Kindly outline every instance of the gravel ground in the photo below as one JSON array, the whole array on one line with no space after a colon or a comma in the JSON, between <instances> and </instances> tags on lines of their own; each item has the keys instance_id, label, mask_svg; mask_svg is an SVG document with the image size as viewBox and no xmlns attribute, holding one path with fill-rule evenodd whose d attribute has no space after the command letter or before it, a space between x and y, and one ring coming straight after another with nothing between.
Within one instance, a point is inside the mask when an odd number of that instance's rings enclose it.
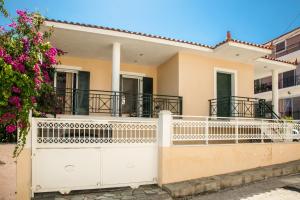
<instances>
[{"instance_id":1,"label":"gravel ground","mask_svg":"<svg viewBox=\"0 0 300 200\"><path fill-rule=\"evenodd\" d=\"M300 174L295 175L273 178L268 180L250 184L245 186L232 189L225 190L215 193L183 198L181 198L185 200L189 199L196 200L300 200ZM154 185L149 185L147 186L142 186L137 189L124 188L105 190L82 191L76 192L72 194L67 195L63 195L56 193L52 193L36 195L35 200L42 200L40 199L50 200L117 200L173 200L166 192L161 190L158 186Z\"/></svg>"}]
</instances>

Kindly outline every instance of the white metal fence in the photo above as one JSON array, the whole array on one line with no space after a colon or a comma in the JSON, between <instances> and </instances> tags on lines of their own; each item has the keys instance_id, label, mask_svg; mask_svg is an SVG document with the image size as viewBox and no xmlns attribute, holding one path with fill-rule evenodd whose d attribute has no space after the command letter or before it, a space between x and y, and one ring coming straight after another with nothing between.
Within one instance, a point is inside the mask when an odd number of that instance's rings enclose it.
<instances>
[{"instance_id":1,"label":"white metal fence","mask_svg":"<svg viewBox=\"0 0 300 200\"><path fill-rule=\"evenodd\" d=\"M106 120L76 119L34 118L32 120L32 193L40 192L59 191L63 193L67 193L72 190L127 186L137 186L143 184L157 183L157 120L142 120L144 119L131 120L119 118Z\"/></svg>"},{"instance_id":2,"label":"white metal fence","mask_svg":"<svg viewBox=\"0 0 300 200\"><path fill-rule=\"evenodd\" d=\"M95 119L87 118L33 118L31 130L32 138L32 193L41 192L59 191L63 193L67 193L72 190L90 189L125 186L137 186L143 184L157 183L158 169L158 144L163 147L170 147L171 145L208 144L246 143L263 142L299 142L300 121L292 121L234 118L225 118L190 116L176 116L167 111L162 111L158 120L138 118L134 119L120 118Z\"/></svg>"},{"instance_id":3,"label":"white metal fence","mask_svg":"<svg viewBox=\"0 0 300 200\"><path fill-rule=\"evenodd\" d=\"M182 142L186 142L204 144L215 143L213 144L232 143L243 143L266 142L279 142L298 141L300 138L300 121L291 121L262 119L244 118L228 118L212 117L190 116L173 116L172 125L172 140L174 144L181 144Z\"/></svg>"}]
</instances>

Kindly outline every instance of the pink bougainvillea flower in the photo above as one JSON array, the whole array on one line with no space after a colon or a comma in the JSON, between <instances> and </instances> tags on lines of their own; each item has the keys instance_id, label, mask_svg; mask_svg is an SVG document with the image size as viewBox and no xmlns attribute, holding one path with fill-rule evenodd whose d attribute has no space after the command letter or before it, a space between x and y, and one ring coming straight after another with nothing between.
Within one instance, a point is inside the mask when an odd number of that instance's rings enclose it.
<instances>
[{"instance_id":1,"label":"pink bougainvillea flower","mask_svg":"<svg viewBox=\"0 0 300 200\"><path fill-rule=\"evenodd\" d=\"M49 75L47 71L43 71L44 82L49 83L51 82Z\"/></svg>"},{"instance_id":2,"label":"pink bougainvillea flower","mask_svg":"<svg viewBox=\"0 0 300 200\"><path fill-rule=\"evenodd\" d=\"M9 99L9 103L12 105L16 106L16 108L20 109L21 107L21 101L19 97L17 96L11 96Z\"/></svg>"},{"instance_id":3,"label":"pink bougainvillea flower","mask_svg":"<svg viewBox=\"0 0 300 200\"><path fill-rule=\"evenodd\" d=\"M34 38L33 41L34 44L37 45L43 42L43 34L40 32L38 32Z\"/></svg>"},{"instance_id":4,"label":"pink bougainvillea flower","mask_svg":"<svg viewBox=\"0 0 300 200\"><path fill-rule=\"evenodd\" d=\"M0 57L2 57L2 59L5 55L5 50L1 48L0 49Z\"/></svg>"},{"instance_id":5,"label":"pink bougainvillea flower","mask_svg":"<svg viewBox=\"0 0 300 200\"><path fill-rule=\"evenodd\" d=\"M25 53L29 53L28 52L30 48L30 46L28 38L24 38L26 37L22 38L23 48Z\"/></svg>"},{"instance_id":6,"label":"pink bougainvillea flower","mask_svg":"<svg viewBox=\"0 0 300 200\"><path fill-rule=\"evenodd\" d=\"M19 56L18 61L21 63L26 62L29 58L29 56L25 54L21 54L23 55Z\"/></svg>"},{"instance_id":7,"label":"pink bougainvillea flower","mask_svg":"<svg viewBox=\"0 0 300 200\"><path fill-rule=\"evenodd\" d=\"M35 77L34 79L35 85L35 89L40 89L41 88L41 84L42 82L39 77Z\"/></svg>"},{"instance_id":8,"label":"pink bougainvillea flower","mask_svg":"<svg viewBox=\"0 0 300 200\"><path fill-rule=\"evenodd\" d=\"M8 25L9 27L13 28L17 28L17 26L16 22L12 22L12 23Z\"/></svg>"},{"instance_id":9,"label":"pink bougainvillea flower","mask_svg":"<svg viewBox=\"0 0 300 200\"><path fill-rule=\"evenodd\" d=\"M2 121L0 123L6 123L13 119L16 119L16 115L12 113L11 113L7 112L9 113L4 113L1 117L0 121Z\"/></svg>"},{"instance_id":10,"label":"pink bougainvillea flower","mask_svg":"<svg viewBox=\"0 0 300 200\"><path fill-rule=\"evenodd\" d=\"M57 53L57 49L52 47L52 48L49 49L45 54L49 60L49 61L51 64L55 64L57 63L56 58L58 51Z\"/></svg>"},{"instance_id":11,"label":"pink bougainvillea flower","mask_svg":"<svg viewBox=\"0 0 300 200\"><path fill-rule=\"evenodd\" d=\"M32 96L31 95L31 100L32 104L34 104L38 101L36 101L36 97Z\"/></svg>"},{"instance_id":12,"label":"pink bougainvillea flower","mask_svg":"<svg viewBox=\"0 0 300 200\"><path fill-rule=\"evenodd\" d=\"M6 127L6 132L9 133L14 133L12 132L16 131L17 128L16 125L11 124L7 126Z\"/></svg>"},{"instance_id":13,"label":"pink bougainvillea flower","mask_svg":"<svg viewBox=\"0 0 300 200\"><path fill-rule=\"evenodd\" d=\"M40 68L38 64L35 64L33 68L34 71L36 75L39 75L40 73Z\"/></svg>"},{"instance_id":14,"label":"pink bougainvillea flower","mask_svg":"<svg viewBox=\"0 0 300 200\"><path fill-rule=\"evenodd\" d=\"M12 86L12 92L17 93L15 94L20 94L21 93L21 89L15 86Z\"/></svg>"},{"instance_id":15,"label":"pink bougainvillea flower","mask_svg":"<svg viewBox=\"0 0 300 200\"><path fill-rule=\"evenodd\" d=\"M19 21L22 23L32 23L32 20L30 16L28 16L27 12L22 10L18 10L16 11L19 16Z\"/></svg>"},{"instance_id":16,"label":"pink bougainvillea flower","mask_svg":"<svg viewBox=\"0 0 300 200\"><path fill-rule=\"evenodd\" d=\"M16 12L19 16L23 16L27 14L26 11L20 10L17 9Z\"/></svg>"},{"instance_id":17,"label":"pink bougainvillea flower","mask_svg":"<svg viewBox=\"0 0 300 200\"><path fill-rule=\"evenodd\" d=\"M12 60L13 61L11 56L6 54L3 56L5 62L9 64L12 64Z\"/></svg>"},{"instance_id":18,"label":"pink bougainvillea flower","mask_svg":"<svg viewBox=\"0 0 300 200\"><path fill-rule=\"evenodd\" d=\"M14 70L20 72L21 73L25 73L26 69L25 71L25 66L23 64L16 61L12 61L12 63L11 63L13 67Z\"/></svg>"},{"instance_id":19,"label":"pink bougainvillea flower","mask_svg":"<svg viewBox=\"0 0 300 200\"><path fill-rule=\"evenodd\" d=\"M0 32L4 32L5 30L6 29L2 26L0 26Z\"/></svg>"}]
</instances>

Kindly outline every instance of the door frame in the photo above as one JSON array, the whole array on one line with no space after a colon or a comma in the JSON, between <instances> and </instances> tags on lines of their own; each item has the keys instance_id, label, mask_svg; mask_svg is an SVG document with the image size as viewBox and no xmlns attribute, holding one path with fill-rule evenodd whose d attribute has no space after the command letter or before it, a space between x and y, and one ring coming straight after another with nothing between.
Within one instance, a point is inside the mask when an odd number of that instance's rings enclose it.
<instances>
[{"instance_id":1,"label":"door frame","mask_svg":"<svg viewBox=\"0 0 300 200\"><path fill-rule=\"evenodd\" d=\"M122 77L123 78L128 78L137 79L138 81L138 94L142 94L143 92L143 77L147 76L145 74L132 72L121 71L120 74ZM139 118L142 114L142 111L143 99L140 100L142 101L138 101L137 104L137 115ZM123 92L123 83L121 78L120 81L120 92Z\"/></svg>"},{"instance_id":2,"label":"door frame","mask_svg":"<svg viewBox=\"0 0 300 200\"><path fill-rule=\"evenodd\" d=\"M236 96L238 95L237 90L238 92L237 75L237 71L235 70L225 68L221 68L215 67L214 70L214 99L218 98L217 97L217 74L218 72L228 74L232 75L231 76L231 90L232 96Z\"/></svg>"},{"instance_id":3,"label":"door frame","mask_svg":"<svg viewBox=\"0 0 300 200\"><path fill-rule=\"evenodd\" d=\"M78 87L78 74L80 70L78 69L72 69L72 66L61 65L57 65L55 68L56 70L54 74L54 78L53 83L54 81L54 87L56 87L57 81L56 83L57 73L58 72L72 73L76 74L76 88L73 89L77 89ZM74 81L72 78L72 86L74 85L73 81ZM61 67L62 66L64 67Z\"/></svg>"},{"instance_id":4,"label":"door frame","mask_svg":"<svg viewBox=\"0 0 300 200\"><path fill-rule=\"evenodd\" d=\"M72 79L72 89L73 91L78 89L78 75L82 68L80 67L73 66L67 65L55 65L55 68L56 70L54 74L53 83L54 88L56 88L57 84L57 72L72 73L76 75L76 82L74 82L74 76ZM75 114L76 100L74 94L75 93L72 93L72 114ZM75 84L75 89L74 87Z\"/></svg>"}]
</instances>

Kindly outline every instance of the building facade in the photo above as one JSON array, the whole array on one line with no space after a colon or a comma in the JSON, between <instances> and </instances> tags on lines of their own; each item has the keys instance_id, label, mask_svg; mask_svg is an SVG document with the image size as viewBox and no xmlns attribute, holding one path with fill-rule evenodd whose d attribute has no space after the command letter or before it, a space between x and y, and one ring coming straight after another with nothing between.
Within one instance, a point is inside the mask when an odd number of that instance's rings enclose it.
<instances>
[{"instance_id":1,"label":"building facade","mask_svg":"<svg viewBox=\"0 0 300 200\"><path fill-rule=\"evenodd\" d=\"M297 68L283 73L280 73L278 77L279 97L279 112L280 116L285 116L292 117L295 119L300 119L300 65L298 64ZM270 56L277 59L294 62L300 60L300 27L297 28L274 39L265 44L268 45L273 45L273 51ZM272 93L271 95L272 87L272 79L269 75L255 80L254 85L254 92L256 97L266 99L269 104L272 104Z\"/></svg>"},{"instance_id":2,"label":"building facade","mask_svg":"<svg viewBox=\"0 0 300 200\"><path fill-rule=\"evenodd\" d=\"M59 59L61 64L56 66L57 71L54 77L54 85L56 89L55 102L52 97L49 101L56 103L54 114L61 115L87 115L145 117L156 117L160 110L169 110L174 114L234 117L265 117L265 112L268 112L263 102L254 98L253 79L260 77L292 70L296 66L291 62L284 62L268 57L272 52L268 45L259 45L232 39L229 32L225 40L214 46L209 46L197 43L111 28L54 20L47 20L45 28L54 26L54 32L51 43L67 53ZM48 100L47 105L51 105Z\"/></svg>"}]
</instances>

